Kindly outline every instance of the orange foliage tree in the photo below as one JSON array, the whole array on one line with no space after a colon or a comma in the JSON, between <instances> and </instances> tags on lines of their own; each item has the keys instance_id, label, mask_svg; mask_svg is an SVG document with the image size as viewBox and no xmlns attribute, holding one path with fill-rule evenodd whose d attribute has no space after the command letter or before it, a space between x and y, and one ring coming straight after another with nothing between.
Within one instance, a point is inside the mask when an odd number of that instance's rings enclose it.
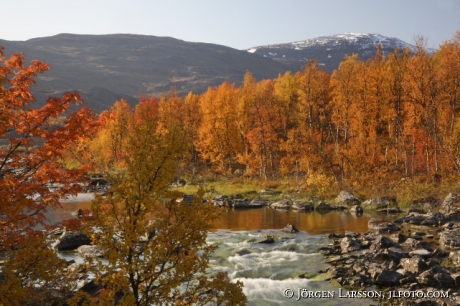
<instances>
[{"instance_id":1,"label":"orange foliage tree","mask_svg":"<svg viewBox=\"0 0 460 306\"><path fill-rule=\"evenodd\" d=\"M92 207L95 222L90 229L93 234L94 242L106 252L106 262L98 261L98 265L90 265L96 277L104 286L96 300L82 293L74 298L75 305L115 305L203 305L207 304L228 305L246 305L241 282L232 283L224 272L210 275L208 268L211 253L215 250L216 246L206 244L206 236L211 227L211 221L219 215L219 209L211 203L203 203L203 190L193 202L180 202L175 200L184 195L168 190L182 156L187 153L187 135L178 122L164 122L161 111L157 114L152 110L150 101L136 106L137 120L133 120L128 140L129 155L125 158L125 167L107 178L112 183L106 198L98 197ZM94 233L94 228L100 229Z\"/></svg>"}]
</instances>

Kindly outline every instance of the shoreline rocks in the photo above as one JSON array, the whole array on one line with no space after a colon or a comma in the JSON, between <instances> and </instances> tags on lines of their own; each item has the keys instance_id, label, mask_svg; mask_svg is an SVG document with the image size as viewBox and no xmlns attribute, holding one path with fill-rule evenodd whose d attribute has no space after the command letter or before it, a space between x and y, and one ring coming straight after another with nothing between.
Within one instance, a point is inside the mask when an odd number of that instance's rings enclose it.
<instances>
[{"instance_id":1,"label":"shoreline rocks","mask_svg":"<svg viewBox=\"0 0 460 306\"><path fill-rule=\"evenodd\" d=\"M325 262L330 265L327 271L331 276L330 281L338 286L352 290L375 288L382 291L422 291L426 292L434 290L448 292L450 298L425 299L409 300L402 297L384 301L389 305L460 305L460 299L460 236L460 223L446 223L450 226L441 227L453 216L440 213L419 214L410 212L407 216L400 218L393 223L382 220L374 219L369 220L369 232L352 236L328 235L333 240L332 247L324 247L319 250L325 257ZM427 230L412 229L413 226L423 227ZM431 231L435 234L425 234ZM424 304L429 300L431 304Z\"/></svg>"},{"instance_id":2,"label":"shoreline rocks","mask_svg":"<svg viewBox=\"0 0 460 306\"><path fill-rule=\"evenodd\" d=\"M70 231L65 231L61 236L57 245L56 246L57 249L62 251L63 250L74 250L83 245L89 245L91 244L91 240L88 236L88 235L82 233Z\"/></svg>"}]
</instances>

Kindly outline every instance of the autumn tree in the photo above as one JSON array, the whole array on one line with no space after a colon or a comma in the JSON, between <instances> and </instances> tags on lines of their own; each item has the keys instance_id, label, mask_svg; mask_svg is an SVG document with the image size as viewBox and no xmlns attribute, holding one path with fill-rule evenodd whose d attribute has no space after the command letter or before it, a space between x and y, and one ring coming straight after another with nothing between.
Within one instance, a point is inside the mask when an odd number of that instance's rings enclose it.
<instances>
[{"instance_id":1,"label":"autumn tree","mask_svg":"<svg viewBox=\"0 0 460 306\"><path fill-rule=\"evenodd\" d=\"M295 116L295 126L289 130L288 138L283 144L284 156L282 160L283 173L295 173L298 181L299 173L304 173L307 177L316 173L320 173L326 171L330 174L334 173L333 156L328 138L330 131L329 90L330 75L325 71L319 67L316 60L310 60L303 70L296 74L298 98L294 104Z\"/></svg>"},{"instance_id":2,"label":"autumn tree","mask_svg":"<svg viewBox=\"0 0 460 306\"><path fill-rule=\"evenodd\" d=\"M410 136L413 148L412 159L412 171L424 171L426 175L435 174L439 174L441 165L439 159L440 146L442 142L440 135L440 123L447 106L440 97L440 91L441 85L438 81L436 74L438 63L437 58L430 55L424 46L423 41L419 41L416 54L409 59L405 85L408 93L408 103L406 103L407 119L405 123L406 136Z\"/></svg>"},{"instance_id":3,"label":"autumn tree","mask_svg":"<svg viewBox=\"0 0 460 306\"><path fill-rule=\"evenodd\" d=\"M382 112L381 121L387 125L386 129L389 141L388 146L385 146L385 162L389 168L394 167L394 170L408 176L409 170L409 149L406 143L405 138L404 123L406 119L406 103L408 103L408 96L406 89L405 83L410 55L410 48L403 50L395 50L387 56L386 67L385 71L387 76L389 97L382 106Z\"/></svg>"},{"instance_id":4,"label":"autumn tree","mask_svg":"<svg viewBox=\"0 0 460 306\"><path fill-rule=\"evenodd\" d=\"M353 172L354 165L351 159L351 152L356 149L353 145L354 138L356 137L355 133L359 131L355 124L360 115L361 110L358 103L362 89L359 80L359 73L363 72L361 71L362 64L359 60L357 54L350 56L346 56L344 60L340 63L339 68L333 72L331 79L331 86L332 104L331 117L335 130L334 136L335 144L335 148L342 179L350 178Z\"/></svg>"},{"instance_id":5,"label":"autumn tree","mask_svg":"<svg viewBox=\"0 0 460 306\"><path fill-rule=\"evenodd\" d=\"M113 305L116 301L117 305L203 305L208 303L222 305L244 305L246 300L241 289L242 283L231 283L225 274L219 273L213 277L208 274L209 256L216 247L206 244L206 236L211 227L211 222L218 214L218 209L210 203L203 203L203 193L199 193L193 202L179 202L175 200L182 195L169 190L178 163L187 150L185 145L186 133L179 127L160 128L161 115L153 115L136 107L138 120L134 121L127 145L130 153L125 158L126 169L108 177L112 185L106 198L97 198L92 207L95 223L91 226L99 231L92 233L96 244L106 252L107 262L100 261L95 271L96 277L104 286L97 300L86 297L88 304Z\"/></svg>"},{"instance_id":6,"label":"autumn tree","mask_svg":"<svg viewBox=\"0 0 460 306\"><path fill-rule=\"evenodd\" d=\"M252 124L249 129L246 136L249 144L251 157L247 165L262 178L275 177L277 174L279 166L279 152L280 136L279 134L282 130L282 124L279 120L279 114L275 105L273 81L269 80L265 80L258 83L256 87L256 95L249 110L250 118Z\"/></svg>"},{"instance_id":7,"label":"autumn tree","mask_svg":"<svg viewBox=\"0 0 460 306\"><path fill-rule=\"evenodd\" d=\"M458 159L460 156L460 149L459 145L460 141L458 137L460 130L459 110L460 104L460 30L452 40L447 41L441 45L435 55L439 61L437 72L438 82L442 85L441 98L446 106L446 111L443 115L446 125L443 129L442 134L445 138L443 151L445 151L449 159L449 164L458 171L460 170L460 163Z\"/></svg>"},{"instance_id":8,"label":"autumn tree","mask_svg":"<svg viewBox=\"0 0 460 306\"><path fill-rule=\"evenodd\" d=\"M215 88L209 88L200 98L200 107L202 115L201 125L199 131L199 139L196 145L203 158L209 160L216 165L217 169L223 172L231 173L238 163L238 157L244 148L243 141L239 134L237 112L234 110L237 103L239 91L234 84L226 82Z\"/></svg>"},{"instance_id":9,"label":"autumn tree","mask_svg":"<svg viewBox=\"0 0 460 306\"><path fill-rule=\"evenodd\" d=\"M65 262L59 258L46 242L43 232L34 230L38 224L45 225L45 211L58 207L61 198L77 192L78 188L75 184L83 173L76 170L72 171L65 169L59 161L67 148L92 132L94 117L89 108L83 108L69 115L65 115L70 106L82 102L80 96L76 92L66 93L61 97L51 97L41 104L36 101L30 90L37 76L49 69L48 64L35 60L26 65L25 56L21 54L14 54L7 59L1 48L0 53L0 226L0 255L2 259L0 266L0 305L36 305L57 302L71 292L61 272ZM54 293L58 288L64 296ZM49 189L52 184L60 188Z\"/></svg>"},{"instance_id":10,"label":"autumn tree","mask_svg":"<svg viewBox=\"0 0 460 306\"><path fill-rule=\"evenodd\" d=\"M196 146L196 143L199 139L199 128L201 124L201 120L202 116L201 110L199 106L199 96L191 92L184 98L183 107L183 117L184 126L187 131L188 138L187 143L189 144L190 158L193 166L193 171L198 168L200 159L199 158L199 153Z\"/></svg>"}]
</instances>

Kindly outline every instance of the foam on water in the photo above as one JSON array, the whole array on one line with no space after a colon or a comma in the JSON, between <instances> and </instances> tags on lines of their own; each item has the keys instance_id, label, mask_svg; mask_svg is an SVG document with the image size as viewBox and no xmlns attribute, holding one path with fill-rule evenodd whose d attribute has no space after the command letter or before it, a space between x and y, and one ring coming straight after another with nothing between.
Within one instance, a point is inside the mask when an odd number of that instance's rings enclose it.
<instances>
[{"instance_id":1,"label":"foam on water","mask_svg":"<svg viewBox=\"0 0 460 306\"><path fill-rule=\"evenodd\" d=\"M316 305L369 305L369 300L346 299L338 297L339 290L323 279L328 277L322 272L327 269L328 265L324 263L322 255L318 253L319 247L325 245L328 240L325 236L315 236L302 232L294 234L287 234L277 230L263 230L261 231L220 231L208 234L208 243L216 243L219 247L211 261L211 271L220 271L227 272L232 281L241 281L244 285L244 293L248 296L249 305L297 305L301 304ZM303 289L310 291L335 292L334 298L299 298L299 291ZM293 289L294 294L293 298L287 298L283 295L284 289ZM276 237L275 243L259 243L267 238L267 234ZM308 274L309 279L301 278L303 274Z\"/></svg>"},{"instance_id":2,"label":"foam on water","mask_svg":"<svg viewBox=\"0 0 460 306\"><path fill-rule=\"evenodd\" d=\"M329 277L324 272L328 266L324 261L322 255L318 253L319 247L326 245L329 240L323 235L312 236L304 232L293 234L287 234L277 230L247 231L234 231L222 230L208 234L207 242L219 246L210 261L209 272L212 274L219 271L227 272L232 281L241 281L244 285L244 293L248 296L249 305L319 305L323 306L330 305L369 305L373 301L361 299L338 298L339 288L334 287L325 279ZM308 298L298 297L301 290L324 292L335 292L335 298ZM68 260L72 259L82 263L83 258L75 252L60 252L60 256ZM274 243L259 243L267 238L267 234L276 238ZM290 288L294 295L290 298L284 297L284 290Z\"/></svg>"}]
</instances>

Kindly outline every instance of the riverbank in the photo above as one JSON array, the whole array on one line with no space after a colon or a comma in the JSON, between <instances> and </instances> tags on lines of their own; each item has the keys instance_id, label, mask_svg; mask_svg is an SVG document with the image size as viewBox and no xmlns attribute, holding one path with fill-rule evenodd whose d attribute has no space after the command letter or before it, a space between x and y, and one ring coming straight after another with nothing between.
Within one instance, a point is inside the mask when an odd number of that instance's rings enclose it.
<instances>
[{"instance_id":1,"label":"riverbank","mask_svg":"<svg viewBox=\"0 0 460 306\"><path fill-rule=\"evenodd\" d=\"M411 208L402 213L395 199L390 197L381 197L361 201L348 192L342 192L330 203L318 199L304 200L287 199L286 195L274 194L269 190L265 190L253 198L245 198L241 196L228 196L218 195L211 199L215 205L233 207L225 217L227 222L240 224L238 229L243 229L249 221L253 229L272 229L281 228L287 223L291 223L303 230L306 224L316 227L325 223L334 224L327 230L335 232L328 238L320 238L323 242L313 253L320 251L324 257L324 264L330 267L317 271L304 271L298 270L299 274L319 274L330 283L331 288L340 288L351 294L344 298L360 299L359 292L382 292L381 296L373 296L382 305L450 305L459 305L459 269L460 261L456 248L460 245L455 241L460 234L458 214L458 197L451 193L444 201L434 201L430 199L413 201ZM339 230L333 228L338 224L349 222L367 220L363 231L345 227ZM244 203L248 205L255 200L259 206L263 199L263 208L253 209L237 205ZM230 218L231 214L239 214L243 225ZM263 280L257 281L251 279L245 281L254 286L263 283ZM289 217L280 223L272 222L278 216ZM254 217L254 212L258 212L265 225L258 224L259 217ZM420 294L427 295L431 291L439 295L421 298ZM246 255L255 256L248 254L238 255L238 261ZM310 282L306 288L314 288ZM399 217L395 217L394 212L399 212ZM284 255L275 260L284 260ZM285 251L290 252L296 250L293 248ZM378 215L386 219L380 221ZM338 219L328 217L337 215ZM371 211L373 218L369 217ZM380 210L380 215L375 213ZM297 263L304 266L302 262Z\"/></svg>"},{"instance_id":2,"label":"riverbank","mask_svg":"<svg viewBox=\"0 0 460 306\"><path fill-rule=\"evenodd\" d=\"M460 208L458 204L459 198L456 194L449 194L437 208L436 212L423 213L421 210L413 209L393 222L385 222L381 220L371 219L368 224L369 231L365 233L347 233L343 235L330 234L330 246L321 248L326 263L331 265L327 272L331 275L331 283L339 287L346 288L360 294L364 292L379 290L382 294L375 297L383 305L460 305Z\"/></svg>"}]
</instances>

